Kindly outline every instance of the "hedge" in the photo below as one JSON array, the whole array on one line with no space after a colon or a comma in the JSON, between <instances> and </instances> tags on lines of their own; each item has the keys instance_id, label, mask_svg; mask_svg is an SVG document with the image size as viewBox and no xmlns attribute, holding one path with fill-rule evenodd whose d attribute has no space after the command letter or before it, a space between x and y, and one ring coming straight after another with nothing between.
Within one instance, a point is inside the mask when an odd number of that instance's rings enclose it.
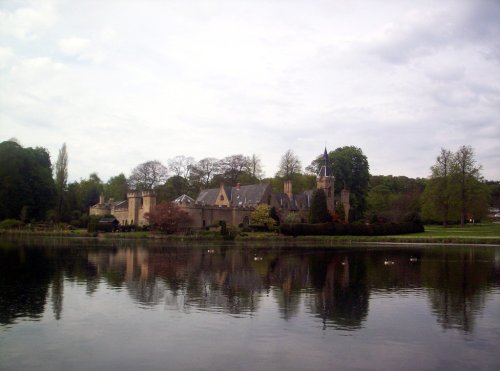
<instances>
[{"instance_id":1,"label":"hedge","mask_svg":"<svg viewBox=\"0 0 500 371\"><path fill-rule=\"evenodd\" d=\"M285 235L296 236L325 235L342 235L365 236L397 235L424 232L424 228L422 224L416 223L399 223L371 224L367 225L363 224L348 224L326 223L310 224L300 223L298 224L282 224L280 228L281 233Z\"/></svg>"}]
</instances>

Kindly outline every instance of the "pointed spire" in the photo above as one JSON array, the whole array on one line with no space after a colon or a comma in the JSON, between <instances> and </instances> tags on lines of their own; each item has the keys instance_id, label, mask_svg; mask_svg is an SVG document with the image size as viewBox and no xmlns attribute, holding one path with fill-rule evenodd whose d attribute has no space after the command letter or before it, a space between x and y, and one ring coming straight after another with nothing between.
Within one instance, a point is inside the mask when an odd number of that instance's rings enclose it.
<instances>
[{"instance_id":1,"label":"pointed spire","mask_svg":"<svg viewBox=\"0 0 500 371\"><path fill-rule=\"evenodd\" d=\"M329 156L325 145L325 148L323 156L324 163L322 165L318 174L318 177L325 176L332 176L332 171L331 169Z\"/></svg>"}]
</instances>

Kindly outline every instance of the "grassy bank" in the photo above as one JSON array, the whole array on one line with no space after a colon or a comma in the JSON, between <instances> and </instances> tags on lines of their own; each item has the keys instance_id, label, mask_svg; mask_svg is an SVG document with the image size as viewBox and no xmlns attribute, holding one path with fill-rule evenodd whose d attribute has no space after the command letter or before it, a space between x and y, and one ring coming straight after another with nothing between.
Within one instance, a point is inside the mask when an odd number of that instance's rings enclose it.
<instances>
[{"instance_id":1,"label":"grassy bank","mask_svg":"<svg viewBox=\"0 0 500 371\"><path fill-rule=\"evenodd\" d=\"M228 240L233 240L238 243L251 242L302 243L307 242L330 245L330 244L361 243L373 242L378 243L410 243L489 244L500 245L500 224L477 224L473 225L444 227L432 225L425 226L425 232L413 234L384 236L306 236L292 237L268 232L236 233ZM93 237L107 239L136 239L159 240L183 242L194 241L223 241L228 239L216 232L197 231L187 235L167 235L151 232L103 233L89 233L85 230L30 231L26 230L0 230L0 235L64 237Z\"/></svg>"}]
</instances>

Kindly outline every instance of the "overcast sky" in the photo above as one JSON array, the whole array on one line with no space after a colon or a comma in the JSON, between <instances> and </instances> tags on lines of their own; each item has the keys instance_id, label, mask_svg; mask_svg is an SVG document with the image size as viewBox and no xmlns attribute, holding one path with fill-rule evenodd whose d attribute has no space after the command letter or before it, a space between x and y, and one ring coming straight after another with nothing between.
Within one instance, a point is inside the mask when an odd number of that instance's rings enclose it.
<instances>
[{"instance_id":1,"label":"overcast sky","mask_svg":"<svg viewBox=\"0 0 500 371\"><path fill-rule=\"evenodd\" d=\"M69 152L69 180L79 180L96 171L103 181L122 172L128 175L137 164L154 159L164 162L177 155L221 158L233 154L260 155L267 176L274 176L283 153L292 148L306 167L326 146L329 150L348 145L360 147L368 158L371 173L427 177L441 147L455 151L460 145L471 145L487 179L500 180L500 0L362 1L343 0L313 1L274 0L228 1L24 1L0 0L0 141L16 137L23 146L46 146L55 162L59 148L65 141Z\"/></svg>"}]
</instances>

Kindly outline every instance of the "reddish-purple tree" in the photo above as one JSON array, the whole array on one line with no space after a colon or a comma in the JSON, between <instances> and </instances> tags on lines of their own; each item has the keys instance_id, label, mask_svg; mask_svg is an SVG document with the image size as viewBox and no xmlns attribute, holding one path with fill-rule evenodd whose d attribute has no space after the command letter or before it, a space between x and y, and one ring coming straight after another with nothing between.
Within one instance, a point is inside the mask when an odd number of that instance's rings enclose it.
<instances>
[{"instance_id":1,"label":"reddish-purple tree","mask_svg":"<svg viewBox=\"0 0 500 371\"><path fill-rule=\"evenodd\" d=\"M150 213L145 214L145 218L149 221L151 228L168 234L172 234L184 228L186 228L192 223L192 219L187 212L183 210L175 204L168 202L162 202L154 207Z\"/></svg>"}]
</instances>

